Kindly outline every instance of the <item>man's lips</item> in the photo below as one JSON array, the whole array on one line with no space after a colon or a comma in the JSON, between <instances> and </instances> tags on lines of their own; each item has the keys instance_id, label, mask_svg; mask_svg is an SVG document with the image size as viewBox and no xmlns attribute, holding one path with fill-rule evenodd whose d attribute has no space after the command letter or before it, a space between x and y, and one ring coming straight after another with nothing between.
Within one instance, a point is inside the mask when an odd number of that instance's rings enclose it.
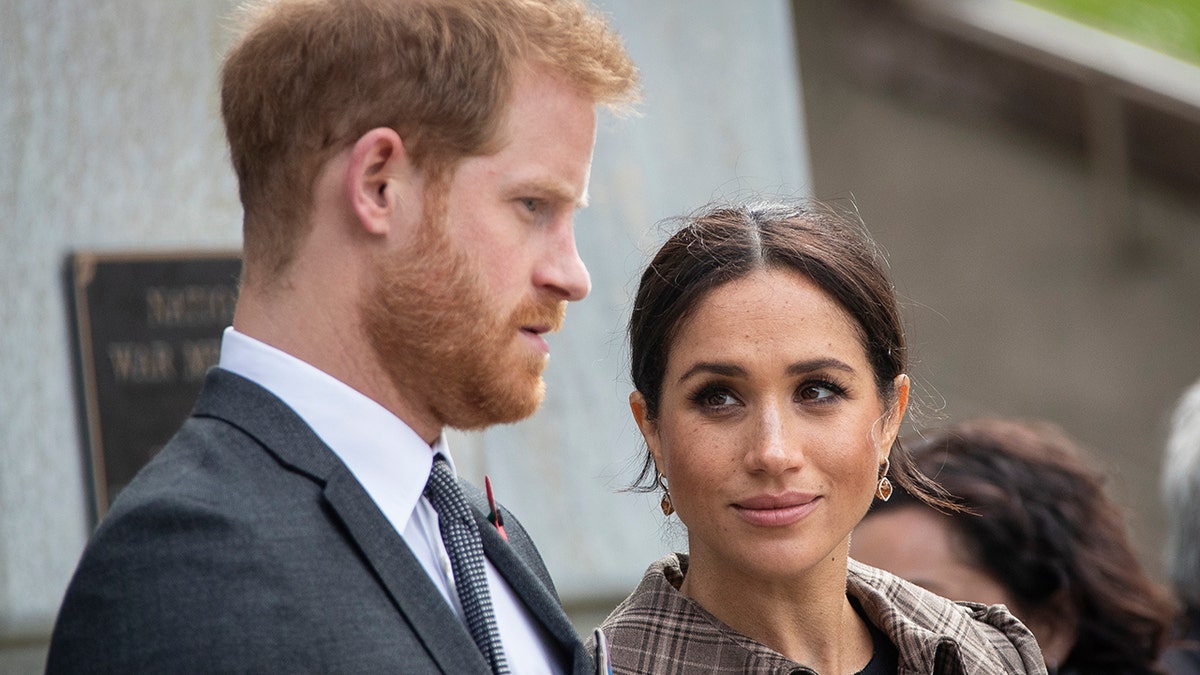
<instances>
[{"instance_id":1,"label":"man's lips","mask_svg":"<svg viewBox=\"0 0 1200 675\"><path fill-rule=\"evenodd\" d=\"M550 332L550 328L546 326L523 326L518 330L539 349L544 352L548 353L549 349L548 343L541 335Z\"/></svg>"},{"instance_id":2,"label":"man's lips","mask_svg":"<svg viewBox=\"0 0 1200 675\"><path fill-rule=\"evenodd\" d=\"M732 505L736 514L749 524L762 527L780 527L790 525L801 520L814 511L820 502L819 496L813 494L800 492L788 492L777 495L757 495L738 501Z\"/></svg>"},{"instance_id":3,"label":"man's lips","mask_svg":"<svg viewBox=\"0 0 1200 675\"><path fill-rule=\"evenodd\" d=\"M520 333L524 336L539 350L548 354L549 346L543 336L547 333L555 332L562 327L567 302L563 301L545 305L530 305L516 312L516 324Z\"/></svg>"}]
</instances>

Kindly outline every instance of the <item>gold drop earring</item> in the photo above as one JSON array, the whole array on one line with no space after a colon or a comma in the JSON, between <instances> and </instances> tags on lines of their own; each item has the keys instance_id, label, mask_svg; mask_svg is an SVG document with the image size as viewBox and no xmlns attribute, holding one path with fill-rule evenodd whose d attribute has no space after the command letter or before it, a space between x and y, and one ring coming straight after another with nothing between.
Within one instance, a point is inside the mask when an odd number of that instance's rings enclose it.
<instances>
[{"instance_id":1,"label":"gold drop earring","mask_svg":"<svg viewBox=\"0 0 1200 675\"><path fill-rule=\"evenodd\" d=\"M659 473L656 477L656 482L663 491L663 495L660 506L664 516L669 516L674 513L675 510L670 496L668 487L664 481L662 475Z\"/></svg>"},{"instance_id":2,"label":"gold drop earring","mask_svg":"<svg viewBox=\"0 0 1200 675\"><path fill-rule=\"evenodd\" d=\"M889 460L885 457L884 462L881 466L880 477L875 494L877 498L885 502L889 500L893 492L893 486L890 480L887 476L890 466Z\"/></svg>"}]
</instances>

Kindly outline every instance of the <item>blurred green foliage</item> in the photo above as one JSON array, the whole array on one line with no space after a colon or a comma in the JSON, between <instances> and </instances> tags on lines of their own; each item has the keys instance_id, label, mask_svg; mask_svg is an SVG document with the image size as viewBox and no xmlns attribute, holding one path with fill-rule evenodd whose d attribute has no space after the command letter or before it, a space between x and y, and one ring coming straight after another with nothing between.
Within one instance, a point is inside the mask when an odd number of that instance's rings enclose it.
<instances>
[{"instance_id":1,"label":"blurred green foliage","mask_svg":"<svg viewBox=\"0 0 1200 675\"><path fill-rule=\"evenodd\" d=\"M1200 65L1200 0L1022 0L1028 4L1044 9L1190 62Z\"/></svg>"}]
</instances>

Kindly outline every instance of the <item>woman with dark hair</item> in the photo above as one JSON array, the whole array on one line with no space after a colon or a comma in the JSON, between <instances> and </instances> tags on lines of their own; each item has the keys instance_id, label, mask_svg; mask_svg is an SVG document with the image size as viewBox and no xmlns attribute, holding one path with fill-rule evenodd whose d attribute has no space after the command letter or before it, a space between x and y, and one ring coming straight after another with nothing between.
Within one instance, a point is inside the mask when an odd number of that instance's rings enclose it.
<instances>
[{"instance_id":1,"label":"woman with dark hair","mask_svg":"<svg viewBox=\"0 0 1200 675\"><path fill-rule=\"evenodd\" d=\"M877 504L855 531L851 551L856 560L880 567L951 599L1005 604L1035 633L1051 671L1071 675L1159 673L1156 662L1174 610L1169 595L1145 574L1128 537L1121 511L1105 494L1103 478L1074 441L1050 423L978 419L905 440L905 446L919 470L934 478L965 510L952 515L929 508L920 498L901 490L887 504Z\"/></svg>"},{"instance_id":2,"label":"woman with dark hair","mask_svg":"<svg viewBox=\"0 0 1200 675\"><path fill-rule=\"evenodd\" d=\"M633 391L629 404L648 448L639 487L661 492L664 515L676 514L687 529L688 553L673 554L651 565L638 588L600 626L614 673L869 673L1002 674L1046 672L1033 636L1003 608L959 605L848 558L850 533L875 499L888 499L896 483L931 504L951 508L894 443L909 397L905 344L892 287L873 243L856 219L807 203L711 206L685 219L643 273L629 324Z\"/></svg>"}]
</instances>

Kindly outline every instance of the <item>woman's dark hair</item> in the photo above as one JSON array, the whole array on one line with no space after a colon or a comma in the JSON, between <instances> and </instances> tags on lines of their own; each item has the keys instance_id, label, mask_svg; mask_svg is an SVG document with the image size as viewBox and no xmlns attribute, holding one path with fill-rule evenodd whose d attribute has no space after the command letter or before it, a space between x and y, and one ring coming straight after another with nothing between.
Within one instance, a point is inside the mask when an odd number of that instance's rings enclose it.
<instances>
[{"instance_id":1,"label":"woman's dark hair","mask_svg":"<svg viewBox=\"0 0 1200 675\"><path fill-rule=\"evenodd\" d=\"M1146 575L1129 539L1121 510L1105 493L1102 473L1088 466L1085 451L1060 429L1050 423L980 419L925 433L904 443L913 462L966 508L949 520L968 562L1000 583L1012 597L1017 618L1038 616L1046 622L1077 613L1078 625L1075 643L1060 669L1079 673L1159 673L1154 664L1164 643L1175 610L1167 592ZM876 502L868 516L913 504L913 498L899 489L889 502Z\"/></svg>"},{"instance_id":2,"label":"woman's dark hair","mask_svg":"<svg viewBox=\"0 0 1200 675\"><path fill-rule=\"evenodd\" d=\"M629 322L632 383L645 400L647 418L652 421L658 418L662 385L671 348L679 328L709 293L725 284L763 269L786 269L804 275L832 297L855 321L880 397L888 407L896 402L895 378L906 371L907 357L901 320L893 289L878 249L858 219L826 205L809 200L709 205L681 219L679 229L664 243L642 275ZM954 508L939 498L939 489L913 469L898 443L892 450L890 479L932 504ZM647 452L634 489L653 492L656 475L652 456Z\"/></svg>"}]
</instances>

